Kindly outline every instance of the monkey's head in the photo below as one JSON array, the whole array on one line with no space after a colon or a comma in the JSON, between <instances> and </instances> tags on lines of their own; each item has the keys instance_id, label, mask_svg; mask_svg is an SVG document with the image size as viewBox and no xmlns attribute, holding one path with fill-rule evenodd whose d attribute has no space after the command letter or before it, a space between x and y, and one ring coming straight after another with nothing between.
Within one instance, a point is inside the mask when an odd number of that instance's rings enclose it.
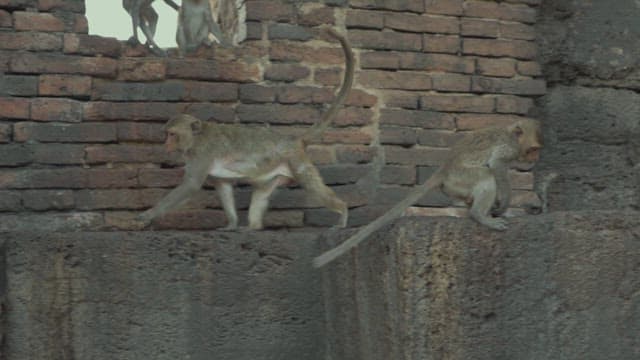
<instances>
[{"instance_id":1,"label":"monkey's head","mask_svg":"<svg viewBox=\"0 0 640 360\"><path fill-rule=\"evenodd\" d=\"M519 154L518 161L522 162L531 163L538 162L540 150L543 146L543 142L540 124L537 120L531 119L521 119L510 127L510 131L516 136L519 147Z\"/></svg>"},{"instance_id":2,"label":"monkey's head","mask_svg":"<svg viewBox=\"0 0 640 360\"><path fill-rule=\"evenodd\" d=\"M202 121L192 116L184 114L174 116L168 121L164 127L167 135L165 145L168 152L172 152L178 150L184 153L191 149L194 143L194 135L200 134L202 130Z\"/></svg>"}]
</instances>

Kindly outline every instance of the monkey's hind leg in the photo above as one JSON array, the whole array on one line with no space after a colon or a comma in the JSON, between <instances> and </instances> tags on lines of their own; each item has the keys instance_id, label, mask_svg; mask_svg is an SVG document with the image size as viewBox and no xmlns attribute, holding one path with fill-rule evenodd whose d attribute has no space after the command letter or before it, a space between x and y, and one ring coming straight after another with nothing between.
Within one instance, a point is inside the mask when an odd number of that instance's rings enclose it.
<instances>
[{"instance_id":1,"label":"monkey's hind leg","mask_svg":"<svg viewBox=\"0 0 640 360\"><path fill-rule=\"evenodd\" d=\"M491 209L495 202L497 194L497 185L495 179L487 168L485 176L481 176L479 180L475 184L472 189L471 193L473 201L470 211L470 216L478 222L492 229L502 231L507 229L507 222L501 218L494 218L489 215Z\"/></svg>"},{"instance_id":2,"label":"monkey's hind leg","mask_svg":"<svg viewBox=\"0 0 640 360\"><path fill-rule=\"evenodd\" d=\"M346 227L348 220L348 209L347 204L338 197L333 190L325 185L317 169L307 158L299 160L291 161L290 166L296 180L301 184L314 200L319 201L322 205L330 210L340 214L340 219L336 227L342 228Z\"/></svg>"},{"instance_id":3,"label":"monkey's hind leg","mask_svg":"<svg viewBox=\"0 0 640 360\"><path fill-rule=\"evenodd\" d=\"M260 184L254 184L254 188L251 199L248 216L249 224L249 229L254 230L259 230L263 229L263 221L264 215L268 207L269 199L274 190L281 184L281 179L277 177L266 183Z\"/></svg>"},{"instance_id":4,"label":"monkey's hind leg","mask_svg":"<svg viewBox=\"0 0 640 360\"><path fill-rule=\"evenodd\" d=\"M238 219L236 211L233 190L233 185L230 183L221 181L216 183L215 187L221 202L227 218L227 225L219 230L223 231L227 231L236 230L238 227Z\"/></svg>"}]
</instances>

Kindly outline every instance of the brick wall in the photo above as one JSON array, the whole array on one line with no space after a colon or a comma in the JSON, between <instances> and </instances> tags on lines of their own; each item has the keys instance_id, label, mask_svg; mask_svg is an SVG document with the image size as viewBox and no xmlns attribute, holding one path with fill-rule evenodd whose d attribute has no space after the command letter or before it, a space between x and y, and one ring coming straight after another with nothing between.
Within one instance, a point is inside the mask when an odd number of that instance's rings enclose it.
<instances>
[{"instance_id":1,"label":"brick wall","mask_svg":"<svg viewBox=\"0 0 640 360\"><path fill-rule=\"evenodd\" d=\"M280 1L247 1L248 39L237 48L206 50L182 60L174 54L161 59L115 39L89 35L83 0L0 0L0 230L34 227L101 229L109 228L111 215L139 211L152 205L181 180L180 159L164 153L162 124L172 115L183 111L206 120L258 125L267 124L286 133L299 134L318 119L332 98L334 87L340 82L344 60L338 43L328 40L320 29L327 23L347 33L356 53L356 82L344 109L322 139L308 149L324 178L351 207L351 224L365 223L404 195L411 185L423 182L444 159L452 142L464 132L495 124L505 124L529 113L535 97L546 93L537 62L534 27L539 0L477 1L449 0L329 0L312 2ZM302 189L291 187L275 193L266 224L291 227L332 225L337 220L330 212L306 201ZM210 183L199 196L183 209L154 222L154 228L209 229L225 225L225 219ZM433 194L412 209L415 214L459 214L463 211L441 194ZM532 200L532 174L514 172L514 208ZM242 186L235 192L242 218L246 213L250 189Z\"/></svg>"}]
</instances>

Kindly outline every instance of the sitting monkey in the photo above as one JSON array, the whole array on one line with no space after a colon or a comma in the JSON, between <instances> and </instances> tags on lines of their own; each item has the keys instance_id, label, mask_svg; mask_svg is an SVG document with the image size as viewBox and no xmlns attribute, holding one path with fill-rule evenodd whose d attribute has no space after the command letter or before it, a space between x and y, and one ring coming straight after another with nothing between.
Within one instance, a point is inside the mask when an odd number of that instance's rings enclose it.
<instances>
[{"instance_id":1,"label":"sitting monkey","mask_svg":"<svg viewBox=\"0 0 640 360\"><path fill-rule=\"evenodd\" d=\"M372 233L393 220L401 216L406 209L432 190L437 188L442 190L449 196L460 199L471 205L470 216L478 222L494 230L504 230L508 227L505 220L496 216L502 215L507 209L510 203L511 189L508 173L508 169L514 161L529 163L537 163L542 145L541 129L538 121L531 119L523 119L509 126L484 129L469 134L455 144L448 159L423 185L415 187L407 197L379 218L358 230L355 234L341 244L317 257L313 261L314 267L320 267L340 256L357 245Z\"/></svg>"},{"instance_id":2,"label":"sitting monkey","mask_svg":"<svg viewBox=\"0 0 640 360\"><path fill-rule=\"evenodd\" d=\"M220 124L202 121L192 116L183 114L175 116L168 121L165 127L167 135L166 146L168 151L180 150L186 162L184 177L182 183L166 195L157 205L141 214L138 219L146 225L153 219L164 214L184 202L199 190L207 177L211 176L215 179L217 191L228 220L227 229L236 229L238 220L234 203L232 183L236 180L245 180L251 183L254 187L249 210L249 229L263 229L263 218L268 205L269 197L278 186L293 179L303 186L306 191L324 206L341 215L338 226L345 227L348 219L348 209L346 203L338 198L332 189L325 185L318 171L305 152L305 143L318 136L332 121L346 97L352 85L354 72L354 60L350 45L344 37L332 30L328 32L340 41L346 60L346 67L343 83L335 100L322 119L303 136L298 138L283 135L264 127L259 128L233 124Z\"/></svg>"},{"instance_id":3,"label":"sitting monkey","mask_svg":"<svg viewBox=\"0 0 640 360\"><path fill-rule=\"evenodd\" d=\"M218 41L224 46L229 46L230 43L223 34L217 22L214 20L210 3L206 0L183 0L182 5L179 11L176 38L180 55L181 56L194 51L201 45L210 46L214 43L209 38L209 34L213 34Z\"/></svg>"},{"instance_id":4,"label":"sitting monkey","mask_svg":"<svg viewBox=\"0 0 640 360\"><path fill-rule=\"evenodd\" d=\"M138 33L138 28L141 29L147 40L145 46L156 55L161 56L165 56L166 54L157 44L154 40L158 18L158 15L151 5L154 0L123 0L122 3L123 8L128 12L132 20L133 34L129 41L131 43L136 44L140 44ZM171 0L165 0L163 1L175 10L179 10L179 6Z\"/></svg>"}]
</instances>

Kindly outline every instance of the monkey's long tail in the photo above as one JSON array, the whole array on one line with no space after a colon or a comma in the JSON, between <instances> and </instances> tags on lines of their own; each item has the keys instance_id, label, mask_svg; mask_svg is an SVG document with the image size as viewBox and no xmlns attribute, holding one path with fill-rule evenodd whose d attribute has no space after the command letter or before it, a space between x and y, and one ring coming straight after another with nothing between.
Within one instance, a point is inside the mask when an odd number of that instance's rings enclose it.
<instances>
[{"instance_id":1,"label":"monkey's long tail","mask_svg":"<svg viewBox=\"0 0 640 360\"><path fill-rule=\"evenodd\" d=\"M338 33L333 29L328 29L328 33L339 41L345 54L346 63L344 77L340 90L329 110L324 114L321 120L310 128L302 137L302 139L305 143L317 138L323 133L333 120L337 114L341 106L344 102L352 86L354 77L354 57L352 49L347 39L342 35Z\"/></svg>"},{"instance_id":2,"label":"monkey's long tail","mask_svg":"<svg viewBox=\"0 0 640 360\"><path fill-rule=\"evenodd\" d=\"M174 9L174 10L179 11L180 7L180 6L175 3L174 1L170 0L164 0L165 3Z\"/></svg>"},{"instance_id":3,"label":"monkey's long tail","mask_svg":"<svg viewBox=\"0 0 640 360\"><path fill-rule=\"evenodd\" d=\"M436 172L425 184L416 187L410 192L408 196L397 204L386 213L367 225L361 228L352 236L341 244L313 259L313 267L318 268L332 261L360 243L364 240L372 233L393 220L400 217L408 207L412 205L429 192L438 186L442 183L442 176L440 172Z\"/></svg>"}]
</instances>

